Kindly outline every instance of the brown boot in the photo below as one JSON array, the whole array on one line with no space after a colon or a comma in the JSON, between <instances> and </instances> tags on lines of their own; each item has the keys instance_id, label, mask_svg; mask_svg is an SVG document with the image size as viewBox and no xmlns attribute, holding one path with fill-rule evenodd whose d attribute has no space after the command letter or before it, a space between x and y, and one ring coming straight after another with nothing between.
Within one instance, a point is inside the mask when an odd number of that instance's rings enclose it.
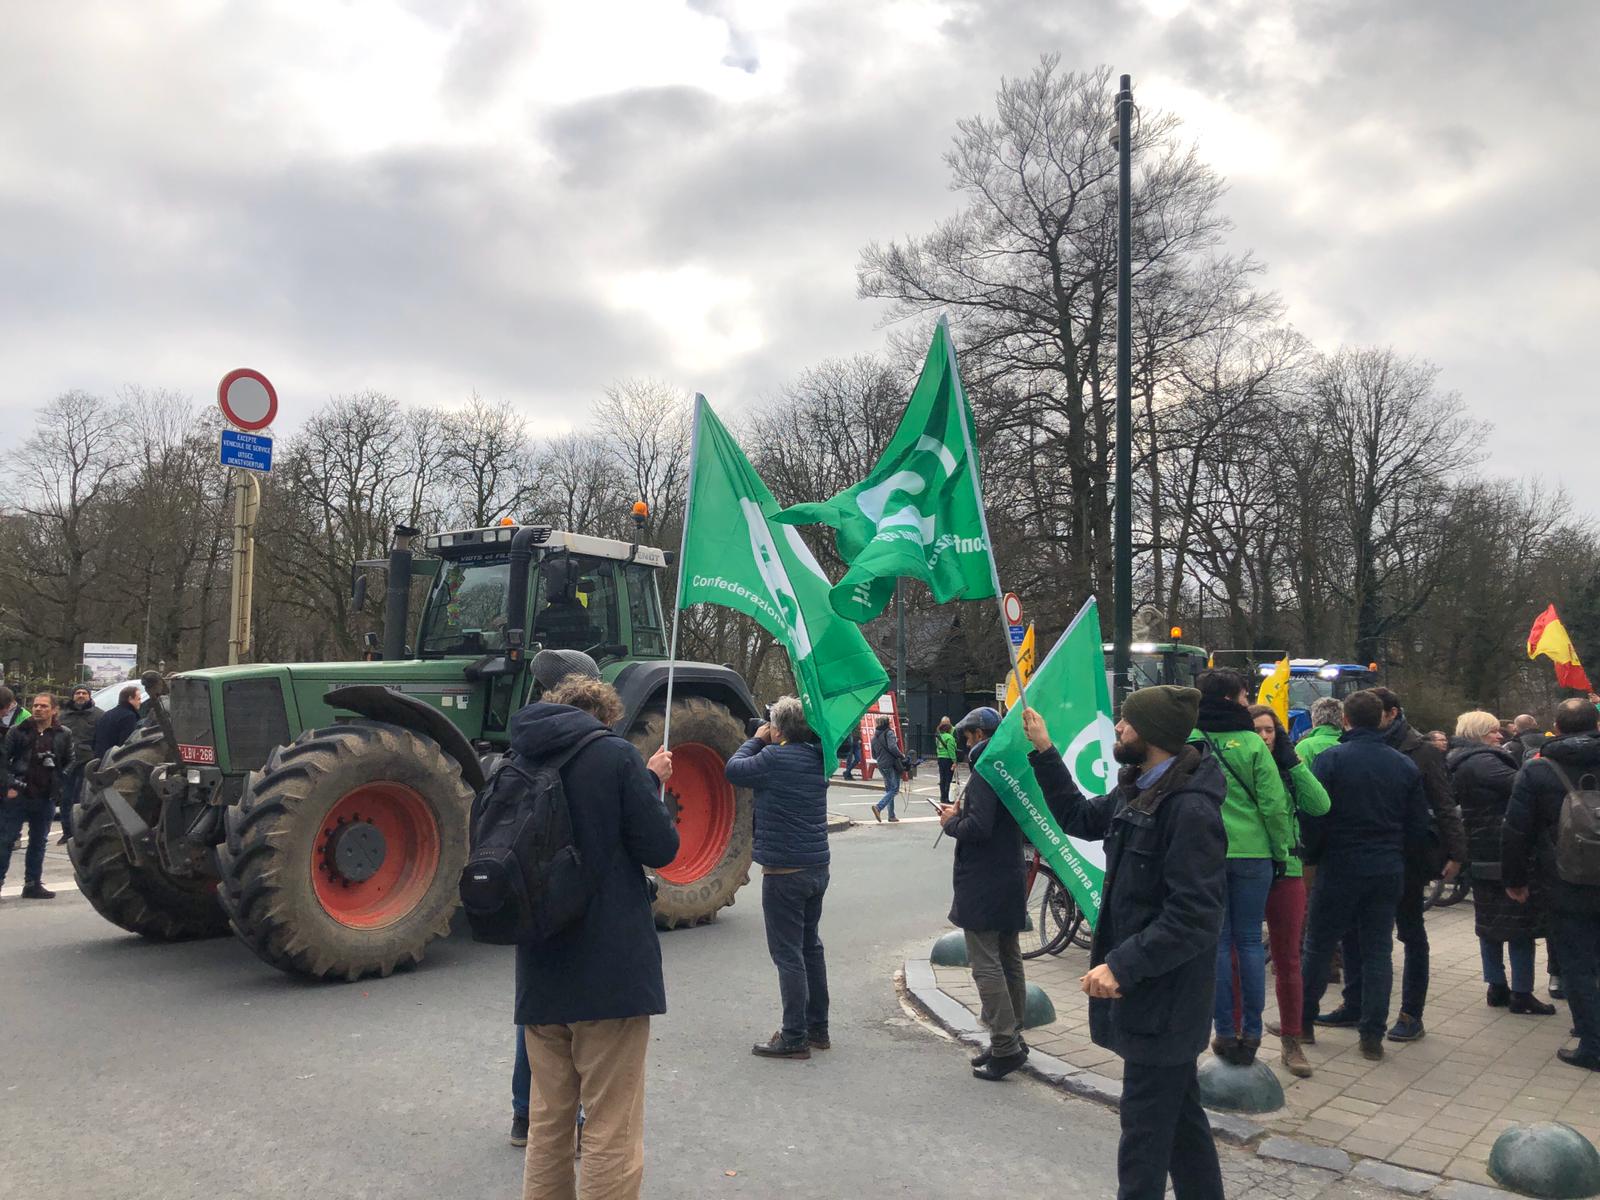
<instances>
[{"instance_id":1,"label":"brown boot","mask_svg":"<svg viewBox=\"0 0 1600 1200\"><path fill-rule=\"evenodd\" d=\"M1292 1075L1299 1078L1308 1078L1312 1076L1313 1070L1305 1056L1298 1038L1288 1035L1282 1035L1280 1040L1282 1048L1281 1060L1285 1068Z\"/></svg>"}]
</instances>

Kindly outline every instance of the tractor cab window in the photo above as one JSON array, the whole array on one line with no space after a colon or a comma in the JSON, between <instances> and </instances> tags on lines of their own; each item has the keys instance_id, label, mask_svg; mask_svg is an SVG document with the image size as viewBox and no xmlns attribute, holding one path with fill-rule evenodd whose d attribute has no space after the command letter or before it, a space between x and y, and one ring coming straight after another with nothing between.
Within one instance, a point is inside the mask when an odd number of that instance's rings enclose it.
<instances>
[{"instance_id":1,"label":"tractor cab window","mask_svg":"<svg viewBox=\"0 0 1600 1200\"><path fill-rule=\"evenodd\" d=\"M546 649L573 649L588 652L599 658L609 656L603 651L609 646L614 657L620 636L619 605L616 564L613 560L583 555L555 552L545 557L538 567L534 598L534 613L529 640Z\"/></svg>"},{"instance_id":2,"label":"tractor cab window","mask_svg":"<svg viewBox=\"0 0 1600 1200\"><path fill-rule=\"evenodd\" d=\"M1333 681L1313 676L1298 676L1290 678L1288 693L1288 707L1308 710L1316 700L1335 694Z\"/></svg>"},{"instance_id":3,"label":"tractor cab window","mask_svg":"<svg viewBox=\"0 0 1600 1200\"><path fill-rule=\"evenodd\" d=\"M630 621L633 644L633 654L640 657L665 656L667 651L657 586L657 569L632 563L626 569Z\"/></svg>"},{"instance_id":4,"label":"tractor cab window","mask_svg":"<svg viewBox=\"0 0 1600 1200\"><path fill-rule=\"evenodd\" d=\"M420 656L477 655L505 649L506 603L509 586L509 560L504 557L444 562L435 583L421 627L419 651Z\"/></svg>"}]
</instances>

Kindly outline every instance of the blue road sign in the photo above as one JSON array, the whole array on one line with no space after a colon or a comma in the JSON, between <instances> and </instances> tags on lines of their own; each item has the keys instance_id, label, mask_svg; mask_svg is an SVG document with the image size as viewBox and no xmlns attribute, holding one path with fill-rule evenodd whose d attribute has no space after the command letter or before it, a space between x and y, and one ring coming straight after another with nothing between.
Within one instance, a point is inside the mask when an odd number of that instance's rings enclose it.
<instances>
[{"instance_id":1,"label":"blue road sign","mask_svg":"<svg viewBox=\"0 0 1600 1200\"><path fill-rule=\"evenodd\" d=\"M1011 643L1014 647L1021 647L1025 637L1025 626L1018 624L1012 624L1008 626Z\"/></svg>"},{"instance_id":2,"label":"blue road sign","mask_svg":"<svg viewBox=\"0 0 1600 1200\"><path fill-rule=\"evenodd\" d=\"M220 462L224 467L239 468L260 472L271 472L273 439L267 436L226 429L221 432L220 451Z\"/></svg>"}]
</instances>

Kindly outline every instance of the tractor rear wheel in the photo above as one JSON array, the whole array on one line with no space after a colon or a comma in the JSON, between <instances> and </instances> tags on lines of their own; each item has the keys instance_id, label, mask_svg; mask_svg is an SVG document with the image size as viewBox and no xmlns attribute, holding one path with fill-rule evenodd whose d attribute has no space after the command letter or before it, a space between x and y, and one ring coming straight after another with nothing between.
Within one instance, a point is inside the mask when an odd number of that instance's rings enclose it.
<instances>
[{"instance_id":1,"label":"tractor rear wheel","mask_svg":"<svg viewBox=\"0 0 1600 1200\"><path fill-rule=\"evenodd\" d=\"M723 774L726 762L745 740L743 728L725 706L698 697L674 703L671 728L674 774L667 787L667 804L679 833L680 848L672 863L656 872L660 889L654 906L656 922L662 929L681 928L711 922L722 908L733 904L736 891L748 881L753 849L753 803L750 790L732 787ZM647 757L660 747L664 715L654 710L634 726L629 739Z\"/></svg>"},{"instance_id":2,"label":"tractor rear wheel","mask_svg":"<svg viewBox=\"0 0 1600 1200\"><path fill-rule=\"evenodd\" d=\"M351 981L417 965L431 941L447 934L458 902L458 879L466 860L471 790L463 780L459 764L430 739L395 725L372 721L353 721L307 732L273 752L263 769L250 777L239 803L227 810L227 843L217 852L223 879L222 898L237 934L266 962L292 974Z\"/></svg>"},{"instance_id":3,"label":"tractor rear wheel","mask_svg":"<svg viewBox=\"0 0 1600 1200\"><path fill-rule=\"evenodd\" d=\"M226 935L229 921L218 901L216 883L210 879L182 879L168 875L157 862L136 865L129 856L117 823L101 794L104 786L114 787L150 825L156 825L161 801L147 784L152 769L167 760L161 731L153 727L138 731L128 742L108 753L97 770L88 771L68 850L80 891L100 914L117 926L154 941L170 942ZM94 782L96 773L105 783Z\"/></svg>"}]
</instances>

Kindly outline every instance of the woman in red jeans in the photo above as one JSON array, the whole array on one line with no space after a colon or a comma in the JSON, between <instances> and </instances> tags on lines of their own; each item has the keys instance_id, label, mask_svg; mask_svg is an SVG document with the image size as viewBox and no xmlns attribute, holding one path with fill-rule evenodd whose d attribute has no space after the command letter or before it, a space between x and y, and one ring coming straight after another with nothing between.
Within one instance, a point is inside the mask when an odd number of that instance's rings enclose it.
<instances>
[{"instance_id":1,"label":"woman in red jeans","mask_svg":"<svg viewBox=\"0 0 1600 1200\"><path fill-rule=\"evenodd\" d=\"M1288 858L1286 874L1271 885L1266 907L1266 919L1279 1014L1282 1061L1289 1073L1302 1078L1311 1076L1312 1070L1301 1048L1302 1041L1312 1041L1311 1031L1302 1029L1302 978L1300 961L1307 901L1300 857L1292 852ZM1268 746L1290 798L1295 819L1295 851L1300 847L1298 815L1320 816L1330 811L1330 798L1309 767L1300 760L1274 709L1258 704L1249 709L1254 728Z\"/></svg>"}]
</instances>

